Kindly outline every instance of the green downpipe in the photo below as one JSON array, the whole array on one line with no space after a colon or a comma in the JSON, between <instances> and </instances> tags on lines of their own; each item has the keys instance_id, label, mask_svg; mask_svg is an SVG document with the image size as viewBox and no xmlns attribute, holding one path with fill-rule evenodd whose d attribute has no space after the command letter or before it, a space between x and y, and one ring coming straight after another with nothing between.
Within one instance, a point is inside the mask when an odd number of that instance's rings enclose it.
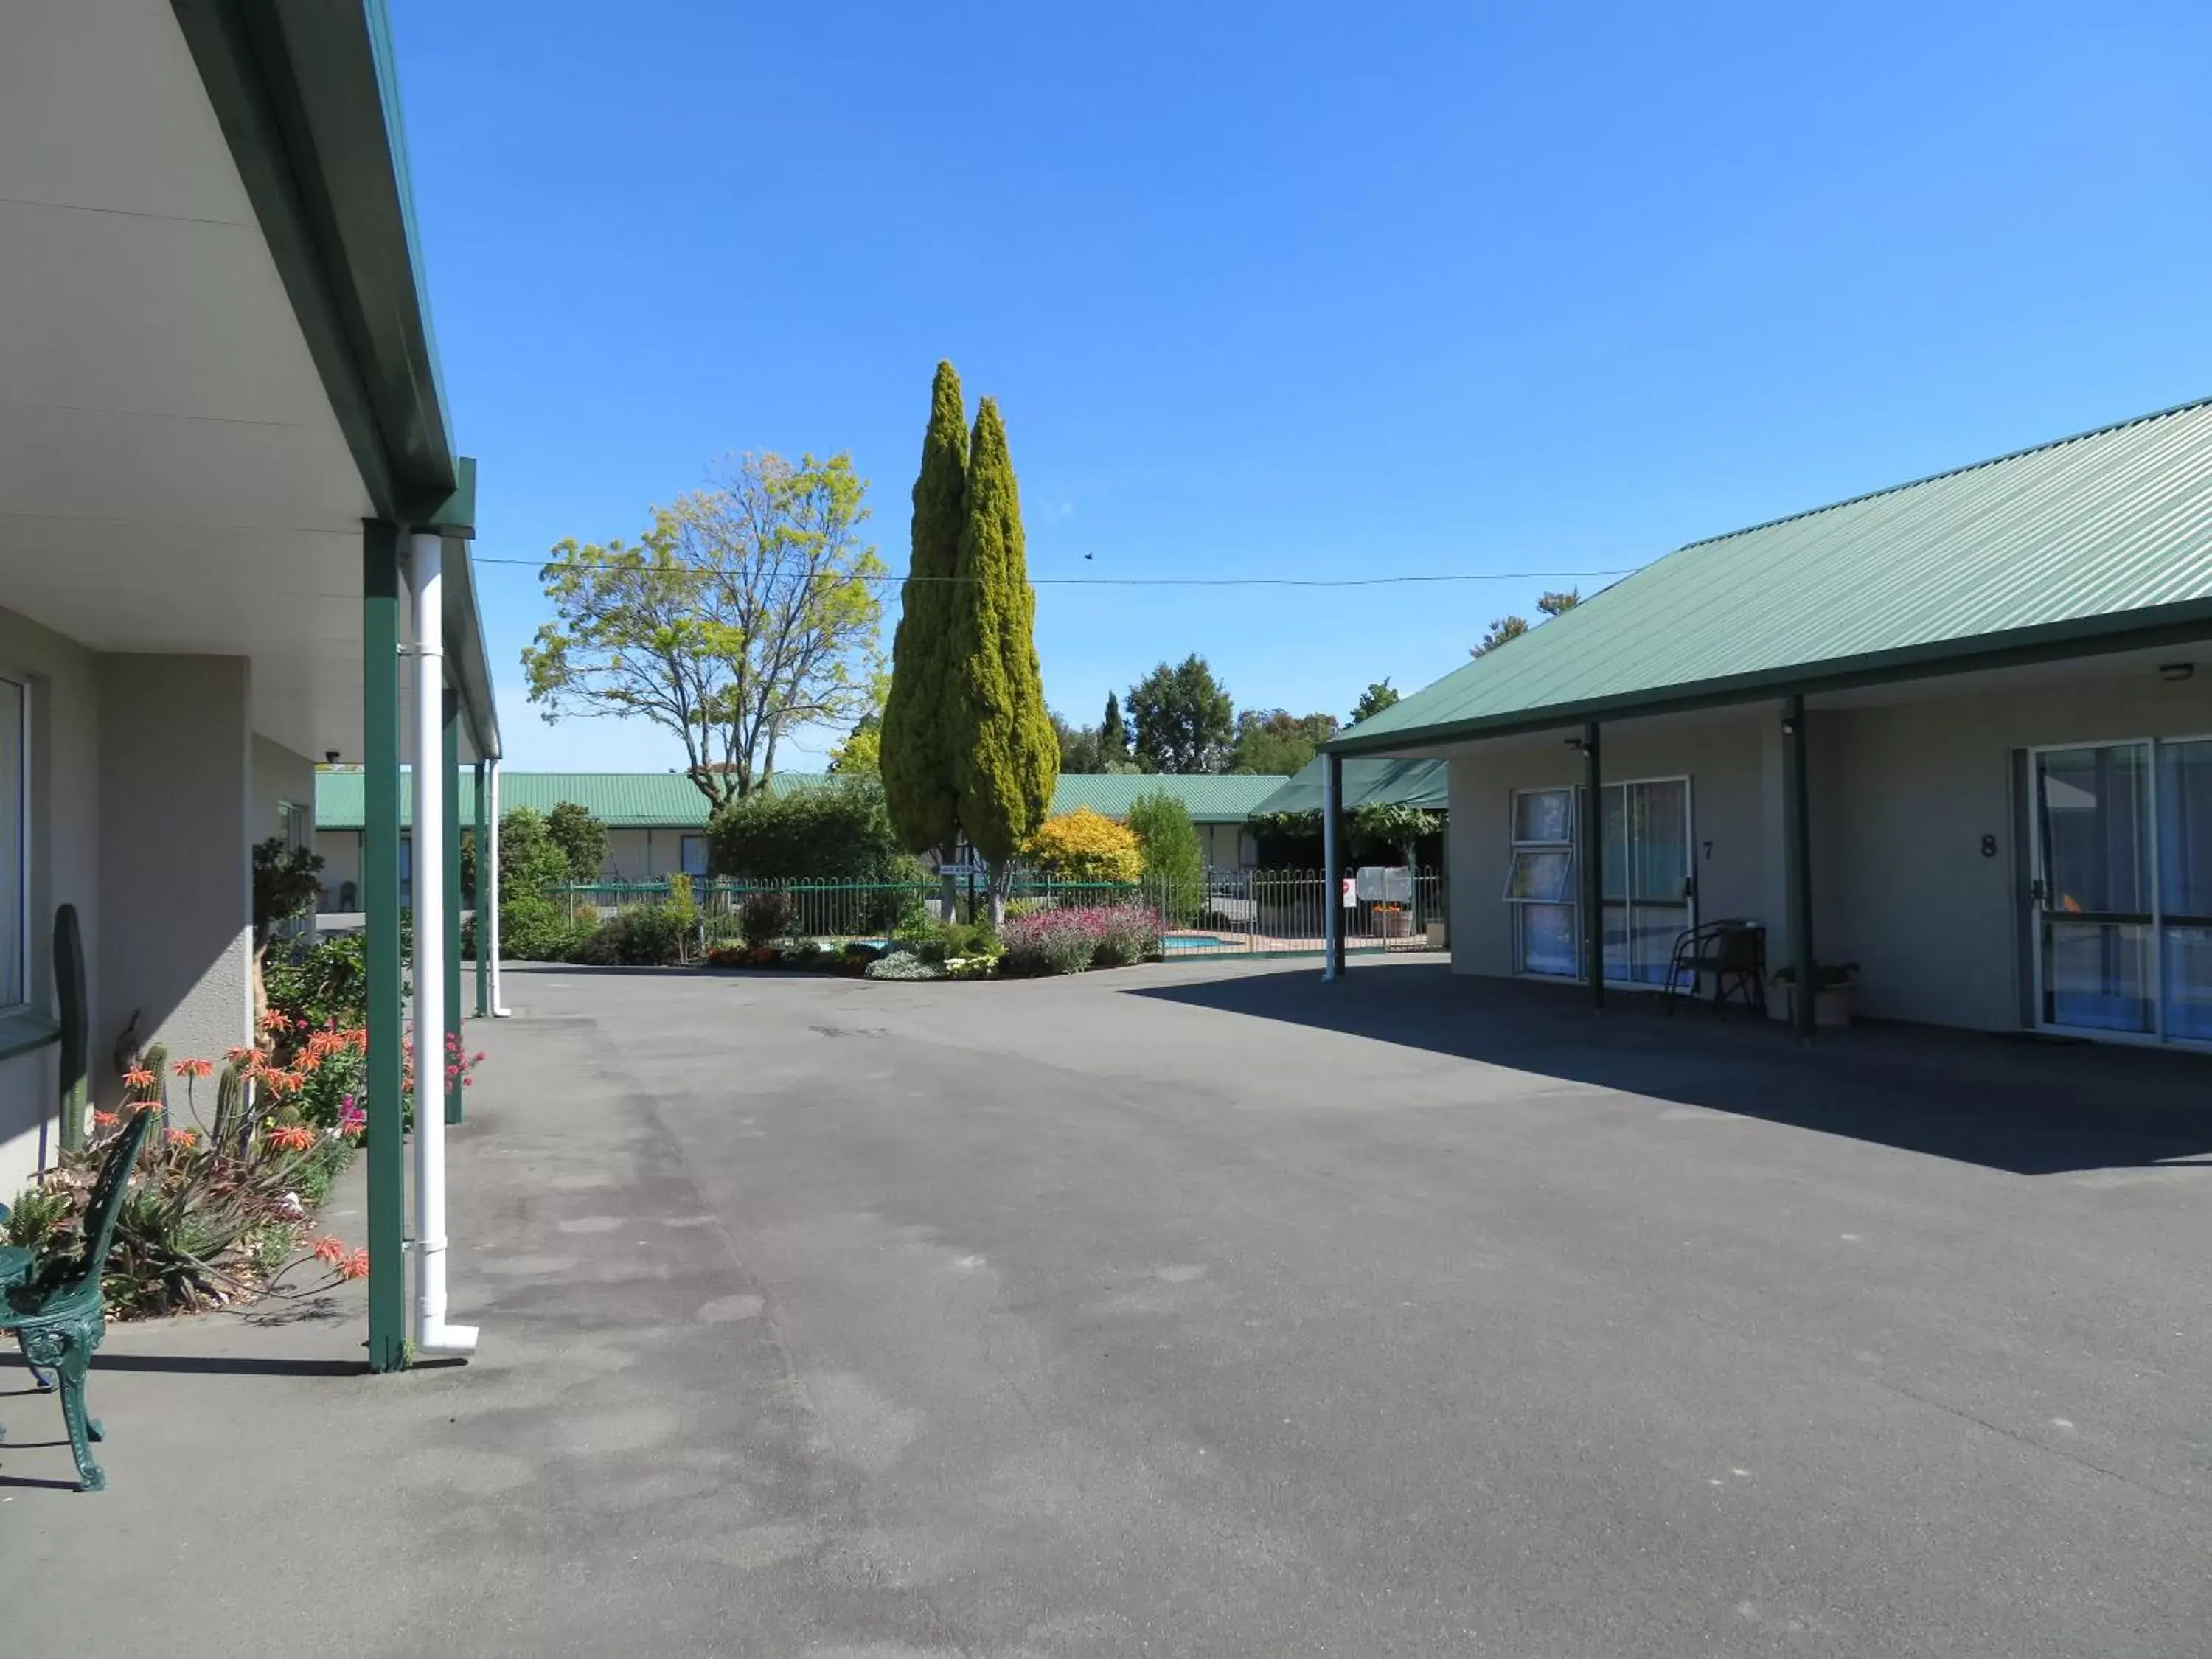
<instances>
[{"instance_id":1,"label":"green downpipe","mask_svg":"<svg viewBox=\"0 0 2212 1659\"><path fill-rule=\"evenodd\" d=\"M400 843L399 531L387 523L364 525L363 592L364 707L362 876L368 1013L368 1359L373 1372L400 1371L407 1364L401 939Z\"/></svg>"},{"instance_id":2,"label":"green downpipe","mask_svg":"<svg viewBox=\"0 0 2212 1659\"><path fill-rule=\"evenodd\" d=\"M60 1149L65 1152L82 1151L84 1142L88 1101L88 1014L84 956L78 914L72 904L59 905L55 914L52 956L59 1019Z\"/></svg>"},{"instance_id":3,"label":"green downpipe","mask_svg":"<svg viewBox=\"0 0 2212 1659\"><path fill-rule=\"evenodd\" d=\"M459 718L458 696L450 690L444 693L442 743L446 785L443 805L445 933L444 938L444 1028L451 1042L465 1049L461 1033L462 1014L460 927L461 897L459 737ZM458 1079L446 1084L446 1122L455 1125L464 1121L463 1089Z\"/></svg>"}]
</instances>

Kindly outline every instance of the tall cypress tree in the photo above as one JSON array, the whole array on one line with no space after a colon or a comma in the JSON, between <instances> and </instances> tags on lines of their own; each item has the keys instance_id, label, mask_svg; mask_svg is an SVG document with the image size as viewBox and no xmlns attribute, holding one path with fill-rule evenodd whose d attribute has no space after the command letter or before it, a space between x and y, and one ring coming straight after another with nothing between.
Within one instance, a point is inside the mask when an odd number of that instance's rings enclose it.
<instances>
[{"instance_id":1,"label":"tall cypress tree","mask_svg":"<svg viewBox=\"0 0 2212 1659\"><path fill-rule=\"evenodd\" d=\"M1109 758L1115 761L1127 760L1128 753L1128 735L1116 695L1109 690L1099 732L1101 750Z\"/></svg>"},{"instance_id":2,"label":"tall cypress tree","mask_svg":"<svg viewBox=\"0 0 2212 1659\"><path fill-rule=\"evenodd\" d=\"M939 850L949 860L960 831L955 709L951 701L957 565L964 520L969 441L961 386L953 366L942 360L937 367L921 466L912 493L911 556L893 647L892 677L881 727L879 769L894 828L909 851Z\"/></svg>"},{"instance_id":3,"label":"tall cypress tree","mask_svg":"<svg viewBox=\"0 0 2212 1659\"><path fill-rule=\"evenodd\" d=\"M1034 639L1035 596L1026 577L1025 545L1015 476L997 403L988 397L981 401L970 448L965 520L959 544L952 629L960 825L989 866L993 921L1000 920L1012 858L1045 817L1055 781L1058 743L1045 702Z\"/></svg>"}]
</instances>

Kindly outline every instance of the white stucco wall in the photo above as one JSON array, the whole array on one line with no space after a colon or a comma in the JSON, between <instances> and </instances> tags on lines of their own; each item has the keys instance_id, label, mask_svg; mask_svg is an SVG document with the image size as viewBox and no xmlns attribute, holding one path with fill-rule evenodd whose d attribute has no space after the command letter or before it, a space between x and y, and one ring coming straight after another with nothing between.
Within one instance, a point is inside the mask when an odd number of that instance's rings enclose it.
<instances>
[{"instance_id":1,"label":"white stucco wall","mask_svg":"<svg viewBox=\"0 0 2212 1659\"><path fill-rule=\"evenodd\" d=\"M54 909L64 902L76 906L86 953L95 1050L103 1023L99 1000L101 894L98 859L100 788L98 749L99 698L94 653L11 611L0 611L0 673L26 683L30 690L29 870L30 1006L41 1013L55 1012L51 945ZM58 1118L58 1068L57 1049L49 1045L0 1062L0 1199L9 1199L52 1153Z\"/></svg>"},{"instance_id":2,"label":"white stucco wall","mask_svg":"<svg viewBox=\"0 0 2212 1659\"><path fill-rule=\"evenodd\" d=\"M132 655L100 659L100 791L106 809L100 826L100 935L99 1019L91 1042L95 1092L113 1084L112 1048L134 1011L137 1013L137 1042L161 1040L173 1056L215 1059L250 1038L250 848L258 831L250 714L250 665L242 658Z\"/></svg>"}]
</instances>

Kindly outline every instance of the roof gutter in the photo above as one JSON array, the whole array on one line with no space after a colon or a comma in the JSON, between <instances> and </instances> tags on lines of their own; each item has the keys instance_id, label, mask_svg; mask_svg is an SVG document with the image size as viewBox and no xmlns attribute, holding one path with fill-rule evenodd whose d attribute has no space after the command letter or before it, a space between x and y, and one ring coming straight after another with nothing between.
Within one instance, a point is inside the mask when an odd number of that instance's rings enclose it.
<instances>
[{"instance_id":1,"label":"roof gutter","mask_svg":"<svg viewBox=\"0 0 2212 1659\"><path fill-rule=\"evenodd\" d=\"M1362 737L1358 727L1324 747L1344 757L1415 757L1442 744L1522 735L1594 720L1648 717L1751 702L1792 694L1811 695L2202 641L2212 634L2212 599L2197 599L1804 665L1793 665L1674 686L1510 711L1461 720L1410 726Z\"/></svg>"}]
</instances>

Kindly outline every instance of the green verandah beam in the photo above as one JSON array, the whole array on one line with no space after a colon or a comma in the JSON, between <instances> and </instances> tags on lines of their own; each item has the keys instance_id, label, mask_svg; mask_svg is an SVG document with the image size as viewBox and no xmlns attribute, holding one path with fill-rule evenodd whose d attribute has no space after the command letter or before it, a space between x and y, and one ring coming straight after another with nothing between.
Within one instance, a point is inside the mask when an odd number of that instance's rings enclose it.
<instances>
[{"instance_id":1,"label":"green verandah beam","mask_svg":"<svg viewBox=\"0 0 2212 1659\"><path fill-rule=\"evenodd\" d=\"M456 692L449 689L443 693L442 750L446 784L442 810L442 833L444 849L444 1029L450 1042L459 1046L461 1024L460 939L459 918L461 905L459 733L459 700ZM458 1078L447 1080L445 1091L446 1121L452 1125L463 1121L463 1090ZM443 1055L436 1059L443 1075Z\"/></svg>"},{"instance_id":2,"label":"green verandah beam","mask_svg":"<svg viewBox=\"0 0 2212 1659\"><path fill-rule=\"evenodd\" d=\"M486 913L488 872L488 762L479 758L473 766L474 797L474 828L476 861L474 912L475 1018L486 1018L491 1016L489 946L489 926Z\"/></svg>"},{"instance_id":3,"label":"green verandah beam","mask_svg":"<svg viewBox=\"0 0 2212 1659\"><path fill-rule=\"evenodd\" d=\"M363 528L363 679L364 703L362 876L367 994L368 1354L372 1371L396 1371L406 1364L405 1196L402 1083L402 980L399 869L400 819L399 530L391 524L371 520Z\"/></svg>"}]
</instances>

